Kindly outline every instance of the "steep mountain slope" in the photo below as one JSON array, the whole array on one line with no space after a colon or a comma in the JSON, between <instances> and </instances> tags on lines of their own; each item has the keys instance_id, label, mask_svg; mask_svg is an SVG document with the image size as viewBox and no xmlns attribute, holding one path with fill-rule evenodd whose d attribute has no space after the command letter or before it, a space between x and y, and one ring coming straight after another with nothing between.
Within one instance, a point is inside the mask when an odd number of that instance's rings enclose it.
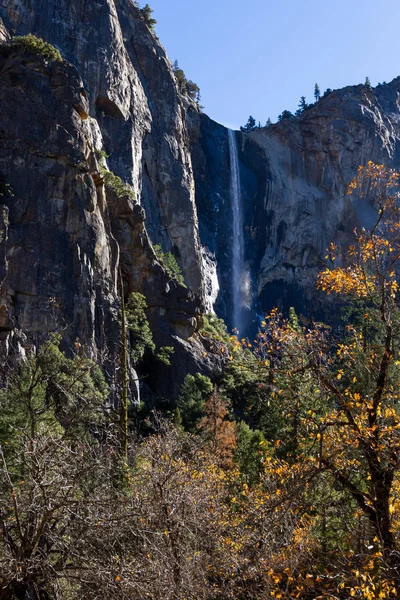
<instances>
[{"instance_id":1,"label":"steep mountain slope","mask_svg":"<svg viewBox=\"0 0 400 600\"><path fill-rule=\"evenodd\" d=\"M159 344L175 345L176 355L171 372L157 376L164 393L175 392L186 371L211 371L213 366L195 335L204 309L213 307L232 327L232 218L230 156L227 129L200 113L195 104L179 94L170 61L155 34L147 26L139 9L129 0L36 0L0 0L0 36L6 40L9 32L37 34L58 48L65 60L61 64L21 52L4 53L0 58L0 173L1 177L0 334L5 355L23 332L33 342L40 341L47 331L62 326L69 344L78 336L94 356L115 351L118 345L119 275L121 271L125 294L136 290L147 296L149 318ZM294 304L299 312L321 315L324 311L314 286L316 274L323 266L326 247L333 240L346 247L358 222L368 224L368 208L345 193L359 165L371 160L400 168L399 78L379 88L356 86L333 92L299 117L248 134L236 133L240 169L246 266L252 287L245 319L253 327L256 313L277 304L285 308ZM171 279L154 254L152 242L174 253L183 271L187 288ZM120 197L104 185L100 162L132 186L135 196Z\"/></svg>"},{"instance_id":2,"label":"steep mountain slope","mask_svg":"<svg viewBox=\"0 0 400 600\"><path fill-rule=\"evenodd\" d=\"M3 352L7 353L16 330L26 333L32 341L39 341L49 330L62 327L70 344L78 337L94 353L115 352L118 335L118 274L121 267L125 293L140 291L148 300L150 320L158 343L176 346L177 380L181 379L186 370L199 370L203 349L184 343L195 330L201 309L201 266L190 158L182 141L185 136L182 108L171 69L162 49L128 1L121 19L132 18L142 36L143 68L156 70L145 91L124 47L114 3L101 3L104 9L91 15L85 9L84 2L46 3L30 11L30 3L21 3L0 7L6 23L21 33L33 31L53 40L82 72L84 81L73 64L55 62L21 51L4 52L0 60L0 171L3 181L3 223L5 246L2 294L2 322ZM187 282L198 294L172 280L157 259L144 226L144 211L132 197L116 197L109 188L106 193L99 163L99 152L104 149L109 156L108 165L132 185L136 197L147 210L150 232L160 231L154 241L162 242L165 250L176 248ZM171 89L172 107L166 95L164 116L160 111L161 96L157 100L157 85L165 91ZM71 28L76 21L83 30L70 40ZM159 215L166 213L161 225L156 225ZM159 201L153 206L152 194ZM154 86L154 101L149 97ZM172 369L171 384L176 380ZM149 105L157 116L154 120ZM146 191L141 191L144 179Z\"/></svg>"}]
</instances>

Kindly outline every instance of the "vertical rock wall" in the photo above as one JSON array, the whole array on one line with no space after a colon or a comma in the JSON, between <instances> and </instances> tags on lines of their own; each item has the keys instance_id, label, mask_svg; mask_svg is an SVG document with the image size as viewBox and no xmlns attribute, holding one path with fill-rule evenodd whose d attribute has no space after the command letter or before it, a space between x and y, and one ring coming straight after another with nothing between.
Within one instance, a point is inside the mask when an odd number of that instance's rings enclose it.
<instances>
[{"instance_id":1,"label":"vertical rock wall","mask_svg":"<svg viewBox=\"0 0 400 600\"><path fill-rule=\"evenodd\" d=\"M357 168L371 160L400 170L400 77L391 83L373 88L361 85L334 91L300 116L241 136L240 162L246 247L245 256L252 275L253 297L253 316L277 305L285 309L294 306L299 313L321 317L328 316L315 287L316 275L324 267L326 249L332 240L345 249L351 240L355 226L368 226L368 215L371 209L366 200L360 201L346 194L348 185L357 172ZM215 254L221 290L216 303L217 311L229 321L232 300L230 294L232 274L230 264L232 241L232 221L229 186L229 153L226 130L206 116L189 113L201 241Z\"/></svg>"},{"instance_id":2,"label":"vertical rock wall","mask_svg":"<svg viewBox=\"0 0 400 600\"><path fill-rule=\"evenodd\" d=\"M154 243L161 243L165 251L173 250L182 269L189 287L202 297L204 292L196 209L194 199L194 185L185 119L185 110L178 93L170 61L158 40L141 19L139 10L128 0L98 0L89 3L83 0L38 0L34 5L28 0L12 0L0 6L0 14L8 26L19 34L34 33L57 47L65 58L75 65L81 76L88 95L90 116L98 121L105 151L109 156L109 167L118 175L132 184L138 200L146 210L148 231Z\"/></svg>"},{"instance_id":3,"label":"vertical rock wall","mask_svg":"<svg viewBox=\"0 0 400 600\"><path fill-rule=\"evenodd\" d=\"M139 9L129 0L35 0L0 0L0 40L8 39L7 28L20 34L35 33L56 46L69 63L50 63L41 58L18 55L0 59L0 175L3 179L1 230L4 254L1 269L0 334L18 328L36 334L52 327L57 317L71 327L71 335L83 335L95 353L117 332L118 271L121 266L125 292L140 291L146 295L153 329L163 344L173 337L178 349L190 339L205 304L226 319L229 327L232 310L232 214L227 130L198 111L192 103L179 95L169 59L160 43L143 20ZM246 134L237 134L244 221L245 261L251 275L252 305L248 313L248 330L256 325L258 314L277 304L283 308L294 305L299 312L319 314L324 311L315 288L316 275L324 265L325 249L332 240L344 247L350 242L355 225L367 223L370 207L349 197L345 192L359 165L371 160L400 168L399 141L400 133L399 78L375 89L362 85L335 91L298 117ZM137 200L115 197L109 189L106 197L97 157L103 148L109 168L133 186ZM161 243L165 252L172 250L183 270L188 288L172 282L153 252L152 243Z\"/></svg>"}]
</instances>

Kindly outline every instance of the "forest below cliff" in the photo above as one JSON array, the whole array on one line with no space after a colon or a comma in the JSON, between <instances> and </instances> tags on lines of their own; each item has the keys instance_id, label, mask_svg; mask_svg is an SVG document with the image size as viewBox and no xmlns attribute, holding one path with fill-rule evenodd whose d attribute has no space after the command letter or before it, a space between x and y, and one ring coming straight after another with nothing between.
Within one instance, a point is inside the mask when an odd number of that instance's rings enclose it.
<instances>
[{"instance_id":1,"label":"forest below cliff","mask_svg":"<svg viewBox=\"0 0 400 600\"><path fill-rule=\"evenodd\" d=\"M156 352L141 302L122 304L119 373L122 383L112 403L101 365L88 358L78 341L71 358L59 350L60 337L53 333L37 352L28 351L25 359L6 375L7 385L1 390L0 437L0 599L5 600L130 599L137 598L200 599L297 598L301 599L398 598L400 593L399 551L400 537L400 443L399 392L400 370L398 283L400 240L399 173L371 162L360 170L348 189L375 206L375 224L369 229L360 229L344 255L332 244L328 250L329 266L320 273L316 285L326 294L336 296L343 308L342 320L333 327L319 323L301 324L293 309L286 318L276 308L266 316L254 341L228 334L221 320L209 316L200 334L207 341L210 352L221 357L224 367L210 379L200 374L187 376L176 402L160 397L152 410L127 404L127 351L140 372L147 352ZM168 351L161 358L168 363Z\"/></svg>"}]
</instances>

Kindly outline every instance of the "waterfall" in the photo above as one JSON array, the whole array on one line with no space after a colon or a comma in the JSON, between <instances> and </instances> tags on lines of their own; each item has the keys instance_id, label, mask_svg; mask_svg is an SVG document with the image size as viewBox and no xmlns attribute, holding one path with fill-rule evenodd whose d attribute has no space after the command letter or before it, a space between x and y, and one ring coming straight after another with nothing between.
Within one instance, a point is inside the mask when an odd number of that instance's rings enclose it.
<instances>
[{"instance_id":1,"label":"waterfall","mask_svg":"<svg viewBox=\"0 0 400 600\"><path fill-rule=\"evenodd\" d=\"M232 229L233 233L232 252L232 302L233 306L232 319L233 327L243 333L243 309L248 302L249 290L249 278L245 268L244 259L243 215L242 212L241 193L240 176L238 154L235 132L232 130L228 130L230 157L230 192L232 211Z\"/></svg>"}]
</instances>

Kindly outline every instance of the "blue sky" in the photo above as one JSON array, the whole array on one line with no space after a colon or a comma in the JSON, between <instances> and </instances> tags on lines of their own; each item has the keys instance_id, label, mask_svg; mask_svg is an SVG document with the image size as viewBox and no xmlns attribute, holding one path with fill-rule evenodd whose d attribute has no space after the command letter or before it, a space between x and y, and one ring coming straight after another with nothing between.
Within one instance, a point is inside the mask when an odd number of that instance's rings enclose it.
<instances>
[{"instance_id":1,"label":"blue sky","mask_svg":"<svg viewBox=\"0 0 400 600\"><path fill-rule=\"evenodd\" d=\"M286 109L295 112L301 95L305 95L310 103L313 99L314 84L318 82L322 92L327 88L336 88L364 82L367 75L374 86L380 81L389 81L400 74L400 40L398 29L400 18L400 4L399 0L302 0L247 0L148 0L157 21L156 32L172 60L177 59L188 77L200 86L205 112L213 119L235 129L245 123L250 113L264 124L268 117L275 121L279 113Z\"/></svg>"}]
</instances>

